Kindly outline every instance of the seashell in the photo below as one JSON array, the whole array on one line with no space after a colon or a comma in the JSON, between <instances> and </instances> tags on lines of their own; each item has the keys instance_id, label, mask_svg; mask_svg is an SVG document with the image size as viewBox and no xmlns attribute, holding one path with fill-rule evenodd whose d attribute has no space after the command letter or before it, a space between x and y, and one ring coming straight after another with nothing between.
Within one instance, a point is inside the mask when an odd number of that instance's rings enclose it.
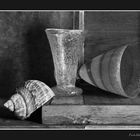
<instances>
[{"instance_id":1,"label":"seashell","mask_svg":"<svg viewBox=\"0 0 140 140\"><path fill-rule=\"evenodd\" d=\"M24 87L19 88L16 90L16 94L15 94L3 105L11 111L14 111L15 115L19 118L23 120L24 119L28 118L33 112L46 103L55 96L55 95L51 89L45 84L44 83L37 80L29 80L25 83Z\"/></svg>"},{"instance_id":2,"label":"seashell","mask_svg":"<svg viewBox=\"0 0 140 140\"><path fill-rule=\"evenodd\" d=\"M27 108L26 104L22 96L23 95L21 95L17 93L13 95L13 96L3 105L11 111L14 112L17 117L23 119L27 118L26 117L27 111L26 107Z\"/></svg>"},{"instance_id":3,"label":"seashell","mask_svg":"<svg viewBox=\"0 0 140 140\"><path fill-rule=\"evenodd\" d=\"M41 106L46 103L46 99L47 101L49 100L54 96L55 96L54 92L44 83L40 81L36 80L29 80L25 82L25 88L29 90L32 94L32 95L34 98L34 102L35 102L34 104L36 109L40 107L41 104Z\"/></svg>"}]
</instances>

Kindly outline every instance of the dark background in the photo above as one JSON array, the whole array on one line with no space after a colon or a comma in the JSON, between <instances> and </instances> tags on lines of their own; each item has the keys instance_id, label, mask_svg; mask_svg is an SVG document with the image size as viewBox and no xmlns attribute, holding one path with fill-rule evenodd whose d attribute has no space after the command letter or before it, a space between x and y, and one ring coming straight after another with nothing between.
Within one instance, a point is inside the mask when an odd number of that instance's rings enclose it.
<instances>
[{"instance_id":1,"label":"dark background","mask_svg":"<svg viewBox=\"0 0 140 140\"><path fill-rule=\"evenodd\" d=\"M52 88L56 83L54 77L54 69L52 57L50 48L48 40L45 31L46 28L64 28L73 29L73 11L66 12L58 11L37 12L15 11L4 12L0 12L0 104L3 105L3 103L15 93L16 88L20 87L26 80L33 79L39 80L45 83ZM30 120L34 120L40 123L41 119L41 107L28 119ZM14 119L15 115L2 108L1 107L0 114L1 117L9 117Z\"/></svg>"},{"instance_id":2,"label":"dark background","mask_svg":"<svg viewBox=\"0 0 140 140\"><path fill-rule=\"evenodd\" d=\"M67 28L72 29L73 19L72 12L57 12L53 11L49 12L26 12L0 12L0 97L5 98L9 97L15 92L15 88L19 87L22 83L29 79L36 79L46 83L49 87L55 85L55 81L53 75L53 64L52 57L48 40L45 31L46 28Z\"/></svg>"},{"instance_id":3,"label":"dark background","mask_svg":"<svg viewBox=\"0 0 140 140\"><path fill-rule=\"evenodd\" d=\"M137 42L139 42L140 34L140 11L130 11L132 10L126 11L119 11L115 10L117 11L98 11L94 12L88 11L85 12L85 29L87 33L86 32L85 51L85 61L87 61L96 56L109 50L114 48L119 47L126 44L132 44L132 46Z\"/></svg>"},{"instance_id":4,"label":"dark background","mask_svg":"<svg viewBox=\"0 0 140 140\"><path fill-rule=\"evenodd\" d=\"M140 11L130 11L132 10L126 11L125 10L119 11L109 11L103 10L105 11L85 11L85 17L84 15L85 21L84 26L86 34L85 45L85 58L84 56L85 62L87 62L93 58L111 49L123 46L124 45L128 44L132 47L133 47L137 44L138 46L140 42ZM91 105L95 104L96 105L139 105L140 103L140 95L133 99L125 98L115 94L108 92L102 90L93 86L88 84L85 82L81 80L79 83L82 89L84 89L84 100L85 104Z\"/></svg>"},{"instance_id":5,"label":"dark background","mask_svg":"<svg viewBox=\"0 0 140 140\"><path fill-rule=\"evenodd\" d=\"M54 77L54 69L52 57L50 47L45 31L46 28L58 28L69 29L78 28L78 16L72 11L49 11L43 12L35 11L37 12L16 11L6 12L2 11L4 12L0 12L0 99L4 99L6 100L15 93L15 89L21 86L26 80L33 79L39 80L45 83L52 88L56 83ZM86 33L85 44L85 62L100 54L113 48L118 47L125 44L132 44L139 41L140 13L138 12L93 12L85 11L85 29ZM77 80L77 86L81 87L84 91L84 95L88 95L88 93L93 96L85 97L85 103L88 104L140 104L140 99L138 98L134 100L130 99L123 98L114 94L103 91L88 84L82 80ZM29 119L30 120L41 121L41 109L36 110ZM8 116L7 114L4 116Z\"/></svg>"},{"instance_id":6,"label":"dark background","mask_svg":"<svg viewBox=\"0 0 140 140\"><path fill-rule=\"evenodd\" d=\"M40 80L44 82L51 87L55 85L55 81L53 73L53 69L54 69L52 57L48 40L45 31L46 28L60 28L69 29L78 28L78 19L76 14L72 11L38 11L34 12L18 11L12 11L8 12L0 12L0 98L7 98L11 96L15 92L15 88L19 87L22 83L29 79L36 79ZM102 53L116 47L119 47L125 44L132 44L139 41L139 36L140 12L121 12L119 11L115 12L111 12L99 11L97 12L85 11L85 29L86 33L85 46L85 62ZM74 19L75 14L76 16Z\"/></svg>"}]
</instances>

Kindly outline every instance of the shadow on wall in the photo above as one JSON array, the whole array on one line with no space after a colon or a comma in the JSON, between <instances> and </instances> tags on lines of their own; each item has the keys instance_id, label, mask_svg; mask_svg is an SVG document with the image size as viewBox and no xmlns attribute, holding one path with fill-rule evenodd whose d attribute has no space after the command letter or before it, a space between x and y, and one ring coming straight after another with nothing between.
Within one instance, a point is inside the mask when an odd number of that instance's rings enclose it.
<instances>
[{"instance_id":1,"label":"shadow on wall","mask_svg":"<svg viewBox=\"0 0 140 140\"><path fill-rule=\"evenodd\" d=\"M27 46L27 50L29 58L28 57L29 69L29 79L36 79L41 81L45 83L49 86L51 87L55 85L54 72L54 68L52 56L48 39L47 40L47 36L45 32L45 27L44 27L39 23L35 23L35 25L31 27L28 31L27 35L26 36Z\"/></svg>"},{"instance_id":2,"label":"shadow on wall","mask_svg":"<svg viewBox=\"0 0 140 140\"><path fill-rule=\"evenodd\" d=\"M54 68L52 56L50 47L49 42L47 38L47 36L45 32L45 26L44 28L42 24L36 22L33 26L30 27L26 35L27 47L28 57L29 71L29 75L28 79L39 80L43 82L49 86L50 87L54 86L56 83L55 84L54 73ZM37 122L41 123L41 108L40 108L34 112L31 116L31 117L26 120L32 121L33 120Z\"/></svg>"},{"instance_id":3,"label":"shadow on wall","mask_svg":"<svg viewBox=\"0 0 140 140\"><path fill-rule=\"evenodd\" d=\"M1 67L0 72L0 88L1 94L0 92L0 97L5 98L12 95L15 91L15 85L14 87L15 83L14 85L15 81L15 72L13 68L12 69L13 65L13 61L12 63L13 60L6 58L8 59L4 59L0 60L0 69Z\"/></svg>"}]
</instances>

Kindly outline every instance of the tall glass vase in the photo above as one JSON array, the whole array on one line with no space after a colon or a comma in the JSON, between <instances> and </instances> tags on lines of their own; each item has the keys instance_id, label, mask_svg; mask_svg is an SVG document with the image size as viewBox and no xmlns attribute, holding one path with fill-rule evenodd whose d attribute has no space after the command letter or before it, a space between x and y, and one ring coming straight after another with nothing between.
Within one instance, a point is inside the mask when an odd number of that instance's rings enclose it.
<instances>
[{"instance_id":1,"label":"tall glass vase","mask_svg":"<svg viewBox=\"0 0 140 140\"><path fill-rule=\"evenodd\" d=\"M55 77L57 84L57 86L53 88L52 88L56 95L63 96L67 96L78 95L82 93L82 89L77 87L75 87L76 78L77 74L78 63L80 56L81 49L83 48L84 40L84 35L82 30L77 30L59 29L50 28L45 30L49 41L53 58L54 65L55 71Z\"/></svg>"}]
</instances>

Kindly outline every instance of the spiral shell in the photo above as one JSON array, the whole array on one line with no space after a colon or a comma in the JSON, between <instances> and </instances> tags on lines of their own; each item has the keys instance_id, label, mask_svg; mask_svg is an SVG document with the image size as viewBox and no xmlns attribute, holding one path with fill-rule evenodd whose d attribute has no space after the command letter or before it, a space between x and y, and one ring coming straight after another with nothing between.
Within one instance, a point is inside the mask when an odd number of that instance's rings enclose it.
<instances>
[{"instance_id":1,"label":"spiral shell","mask_svg":"<svg viewBox=\"0 0 140 140\"><path fill-rule=\"evenodd\" d=\"M17 93L13 95L13 96L3 105L11 111L14 111L15 114L18 118L25 119L27 114L27 108L26 110L27 107L25 102L22 96L23 95L21 95Z\"/></svg>"},{"instance_id":2,"label":"spiral shell","mask_svg":"<svg viewBox=\"0 0 140 140\"><path fill-rule=\"evenodd\" d=\"M15 94L3 105L11 111L14 111L17 117L19 117L21 119L25 119L29 117L33 112L46 103L52 98L55 96L52 90L44 83L40 81L36 80L28 80L27 82L26 80L24 87L21 87L16 90L16 94Z\"/></svg>"},{"instance_id":3,"label":"spiral shell","mask_svg":"<svg viewBox=\"0 0 140 140\"><path fill-rule=\"evenodd\" d=\"M36 80L29 80L25 82L25 88L29 90L34 98L34 102L35 102L34 104L36 109L40 107L41 106L46 103L46 99L47 101L49 100L54 96L54 92L44 83L40 81Z\"/></svg>"}]
</instances>

